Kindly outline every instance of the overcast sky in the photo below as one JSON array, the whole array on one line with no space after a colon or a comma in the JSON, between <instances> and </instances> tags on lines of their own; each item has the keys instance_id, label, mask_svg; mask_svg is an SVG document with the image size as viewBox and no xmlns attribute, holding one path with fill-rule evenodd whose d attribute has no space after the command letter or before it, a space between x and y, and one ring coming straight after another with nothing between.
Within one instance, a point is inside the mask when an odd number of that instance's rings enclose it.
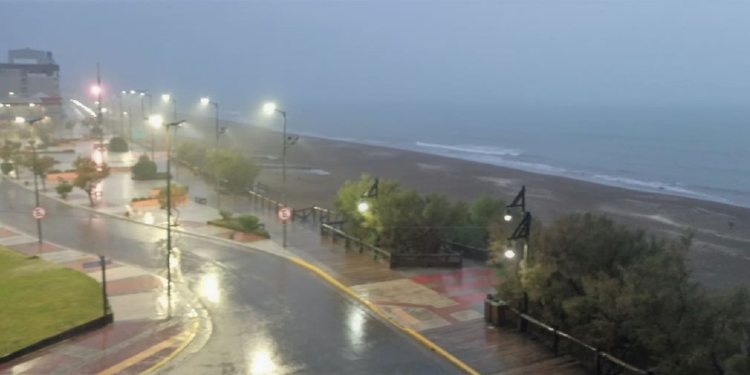
<instances>
[{"instance_id":1,"label":"overcast sky","mask_svg":"<svg viewBox=\"0 0 750 375\"><path fill-rule=\"evenodd\" d=\"M599 106L680 105L743 106L750 101L750 1L631 0L405 1L308 1L187 2L183 1L115 1L0 2L0 50L28 47L52 51L61 68L64 87L68 92L84 89L94 79L96 61L101 63L106 84L116 90L132 87L175 92L179 101L194 102L201 95L211 95L230 109L248 110L265 98L275 98L291 106L367 106L371 104L489 106L499 103L562 106L595 105Z\"/></svg>"}]
</instances>

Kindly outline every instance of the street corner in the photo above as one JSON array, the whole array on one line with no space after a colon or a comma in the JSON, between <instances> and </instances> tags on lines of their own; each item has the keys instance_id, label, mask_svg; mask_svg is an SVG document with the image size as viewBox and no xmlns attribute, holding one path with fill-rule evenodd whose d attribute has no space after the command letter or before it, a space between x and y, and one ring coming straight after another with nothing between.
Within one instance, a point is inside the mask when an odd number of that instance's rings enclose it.
<instances>
[{"instance_id":1,"label":"street corner","mask_svg":"<svg viewBox=\"0 0 750 375\"><path fill-rule=\"evenodd\" d=\"M182 318L166 322L161 328L155 330L139 341L107 357L107 365L103 367L101 362L94 363L80 370L84 373L95 373L101 375L127 374L134 373L142 374L154 372L174 359L191 343L196 336L201 324L198 317Z\"/></svg>"}]
</instances>

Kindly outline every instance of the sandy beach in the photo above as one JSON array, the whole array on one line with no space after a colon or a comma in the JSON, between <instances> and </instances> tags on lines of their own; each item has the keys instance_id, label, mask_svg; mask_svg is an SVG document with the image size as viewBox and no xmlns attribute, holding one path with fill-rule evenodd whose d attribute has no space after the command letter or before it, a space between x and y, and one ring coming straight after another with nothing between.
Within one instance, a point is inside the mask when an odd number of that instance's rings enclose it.
<instances>
[{"instance_id":1,"label":"sandy beach","mask_svg":"<svg viewBox=\"0 0 750 375\"><path fill-rule=\"evenodd\" d=\"M689 198L612 187L568 178L530 173L518 170L403 150L304 136L288 152L288 164L322 170L328 173L312 173L289 169L288 197L291 206L299 208L315 205L331 207L337 189L347 180L356 179L363 173L400 182L404 186L424 192L443 193L454 199L469 201L486 194L510 200L522 185L526 185L528 209L543 222L548 223L561 215L577 212L593 212L607 214L622 224L645 229L658 235L679 236L691 227L697 231L690 258L695 278L711 288L723 288L750 282L750 274L746 271L750 266L750 209L731 205ZM281 134L262 128L244 126L243 134L235 134L222 140L222 145L240 148L254 155L279 155ZM266 168L259 177L260 182L269 186L268 195L278 198L280 191L280 168Z\"/></svg>"}]
</instances>

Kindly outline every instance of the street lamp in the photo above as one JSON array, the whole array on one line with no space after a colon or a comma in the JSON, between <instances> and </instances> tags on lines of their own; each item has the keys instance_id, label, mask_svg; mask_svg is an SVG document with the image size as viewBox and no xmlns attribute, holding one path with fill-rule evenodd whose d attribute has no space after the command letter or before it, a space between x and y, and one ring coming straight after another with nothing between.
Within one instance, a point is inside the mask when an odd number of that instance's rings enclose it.
<instances>
[{"instance_id":1,"label":"street lamp","mask_svg":"<svg viewBox=\"0 0 750 375\"><path fill-rule=\"evenodd\" d=\"M170 103L171 101L173 108L173 116L172 121L176 121L177 116L176 105L176 101L174 97L172 95L168 94L162 94L161 97L162 102L166 103Z\"/></svg>"},{"instance_id":2,"label":"street lamp","mask_svg":"<svg viewBox=\"0 0 750 375\"><path fill-rule=\"evenodd\" d=\"M362 200L357 204L357 209L361 214L365 214L370 210L370 206L366 199L374 198L378 196L379 184L379 179L375 178L374 182L368 189L368 190L361 195Z\"/></svg>"},{"instance_id":3,"label":"street lamp","mask_svg":"<svg viewBox=\"0 0 750 375\"><path fill-rule=\"evenodd\" d=\"M531 213L526 211L525 196L525 186L522 187L512 203L506 206L506 213L504 217L506 221L511 221L506 218L511 215L509 213L512 209L521 208L522 218L512 233L507 239L509 245L515 240L523 240L523 252L520 264L521 269L527 269L528 265L528 243L532 218ZM524 314L528 314L528 294L525 287L523 289L521 312ZM504 254L506 258L511 259L515 258L516 252L509 246ZM520 319L520 327L521 331L525 332L528 324L526 319Z\"/></svg>"},{"instance_id":4,"label":"street lamp","mask_svg":"<svg viewBox=\"0 0 750 375\"><path fill-rule=\"evenodd\" d=\"M140 91L139 95L141 99L141 112L143 119L147 121L148 119L145 112L144 107L144 100L147 96L149 99L149 114L153 109L153 104L152 100L153 98L151 94L146 91ZM154 129L151 129L151 160L153 161L155 158L155 140ZM131 93L134 93L134 90L131 90Z\"/></svg>"},{"instance_id":5,"label":"street lamp","mask_svg":"<svg viewBox=\"0 0 750 375\"><path fill-rule=\"evenodd\" d=\"M30 142L32 149L32 170L34 177L35 206L35 209L40 207L39 191L38 186L38 169L36 148L35 146L36 142L33 138ZM36 123L44 119L44 117L28 120L22 117L17 117L15 122L19 123L19 118L23 124L23 121L34 128ZM38 242L39 248L41 251L42 241L42 226L41 219L37 219Z\"/></svg>"},{"instance_id":6,"label":"street lamp","mask_svg":"<svg viewBox=\"0 0 750 375\"><path fill-rule=\"evenodd\" d=\"M219 138L222 133L222 129L226 129L224 128L220 129L219 124L219 106L217 102L211 101L209 97L203 97L200 99L200 103L202 106L206 106L210 105L214 106L215 122L215 147L218 147Z\"/></svg>"},{"instance_id":7,"label":"street lamp","mask_svg":"<svg viewBox=\"0 0 750 375\"><path fill-rule=\"evenodd\" d=\"M286 111L281 109L273 102L268 102L263 105L263 112L267 115L273 115L277 113L281 115L283 119L282 144L282 198L281 200L284 207L287 207L286 190L286 156L288 147L292 145L297 141L297 137L287 137L287 115ZM283 220L283 247L287 247L287 221Z\"/></svg>"},{"instance_id":8,"label":"street lamp","mask_svg":"<svg viewBox=\"0 0 750 375\"><path fill-rule=\"evenodd\" d=\"M149 124L156 129L160 128L164 125L166 132L167 162L167 183L166 193L167 213L167 267L167 276L168 286L167 290L168 310L168 316L171 316L171 260L172 246L171 229L172 225L171 212L172 208L171 193L171 142L170 129L173 128L177 129L185 120L177 121L165 124L161 115L152 115L149 119Z\"/></svg>"},{"instance_id":9,"label":"street lamp","mask_svg":"<svg viewBox=\"0 0 750 375\"><path fill-rule=\"evenodd\" d=\"M97 100L96 102L97 106L97 111L96 115L99 134L100 140L100 148L103 149L104 135L103 125L102 106L102 97L101 97L103 90L101 85L100 66L97 62L97 83L91 87L91 93L96 96Z\"/></svg>"}]
</instances>

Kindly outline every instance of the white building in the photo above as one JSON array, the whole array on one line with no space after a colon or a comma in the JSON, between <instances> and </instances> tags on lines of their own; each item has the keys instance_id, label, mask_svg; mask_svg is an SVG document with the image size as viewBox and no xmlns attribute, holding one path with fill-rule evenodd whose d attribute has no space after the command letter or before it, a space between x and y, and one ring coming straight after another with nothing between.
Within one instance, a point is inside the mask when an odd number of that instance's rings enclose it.
<instances>
[{"instance_id":1,"label":"white building","mask_svg":"<svg viewBox=\"0 0 750 375\"><path fill-rule=\"evenodd\" d=\"M33 117L38 116L49 116L54 121L58 123L62 120L63 114L62 110L59 83L59 66L55 63L51 52L35 50L27 48L8 51L8 63L0 63L0 103L4 104L0 112L0 117L11 118L15 116Z\"/></svg>"}]
</instances>

